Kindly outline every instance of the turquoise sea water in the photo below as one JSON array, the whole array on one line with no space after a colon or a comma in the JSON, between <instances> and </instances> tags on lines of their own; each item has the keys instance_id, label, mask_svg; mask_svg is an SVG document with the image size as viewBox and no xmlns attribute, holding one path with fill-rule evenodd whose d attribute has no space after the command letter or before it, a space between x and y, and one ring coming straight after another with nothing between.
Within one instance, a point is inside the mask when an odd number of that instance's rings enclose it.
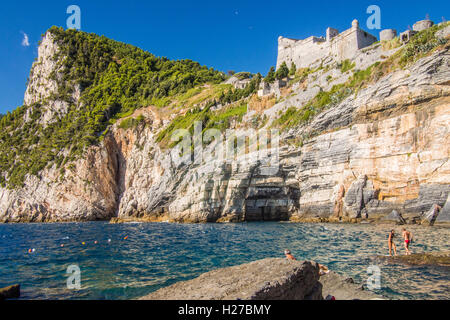
<instances>
[{"instance_id":1,"label":"turquoise sea water","mask_svg":"<svg viewBox=\"0 0 450 320\"><path fill-rule=\"evenodd\" d=\"M287 248L299 259L312 259L327 266L333 270L353 278L359 282L365 282L368 277L367 268L374 264L380 266L382 290L376 291L388 298L401 299L450 299L450 267L410 267L402 265L388 265L373 258L376 254L387 254L386 243L390 227L363 225L274 223L270 222L233 224L197 224L142 223L110 224L103 222L48 224L0 224L0 287L20 282L22 291L22 299L127 299L136 298L178 281L190 279L213 269L240 264L269 257L283 257L283 250ZM411 227L416 239L411 248L415 252L450 250L450 229ZM66 287L68 265L79 265L81 272L81 290L71 290ZM400 239L397 239L397 245L402 254ZM399 234L402 228L396 227ZM34 252L28 253L34 247Z\"/></svg>"}]
</instances>

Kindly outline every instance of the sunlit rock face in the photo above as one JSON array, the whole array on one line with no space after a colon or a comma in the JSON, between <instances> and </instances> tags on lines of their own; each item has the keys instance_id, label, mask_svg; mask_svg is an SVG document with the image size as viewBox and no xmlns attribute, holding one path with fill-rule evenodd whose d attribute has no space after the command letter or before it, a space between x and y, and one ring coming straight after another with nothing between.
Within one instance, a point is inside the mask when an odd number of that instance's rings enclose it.
<instances>
[{"instance_id":1,"label":"sunlit rock face","mask_svg":"<svg viewBox=\"0 0 450 320\"><path fill-rule=\"evenodd\" d=\"M226 159L217 163L181 164L174 162L170 149L162 148L157 141L157 134L170 123L150 107L137 110L145 121L134 127L123 130L118 123L112 126L99 146L90 147L82 157L67 167L62 178L55 166L45 169L36 176L28 176L23 187L15 190L0 188L0 222L80 221L116 218L125 219L144 219L148 221L206 222L271 221L306 219L360 219L381 218L396 210L406 218L416 216L428 211L434 203L444 208L450 191L450 68L449 49L442 49L420 60L408 69L392 72L378 81L319 114L309 123L281 133L278 163L275 170L258 158L240 159ZM51 58L59 48L50 37L45 37L39 49L38 63L34 67L25 97L26 104L32 104L45 97L49 98L58 85L58 66ZM309 78L307 87L294 86L292 94L263 112L269 118L266 128L279 116L279 111L291 106L299 107L316 95L318 82L327 90L334 84L345 82L349 76L334 70L332 82L325 81L331 71ZM64 114L64 103L47 99L41 121L44 125ZM310 137L301 145L282 144L289 139L306 135ZM73 99L78 104L79 92L74 88ZM250 124L244 118L242 126ZM205 153L211 152L206 146Z\"/></svg>"},{"instance_id":2,"label":"sunlit rock face","mask_svg":"<svg viewBox=\"0 0 450 320\"><path fill-rule=\"evenodd\" d=\"M449 191L450 165L448 161L450 136L450 114L448 52L441 52L420 61L410 70L396 72L382 79L376 84L364 90L355 98L350 98L336 108L326 111L311 124L312 128L334 129L334 123L351 124L344 129L321 135L313 139L302 148L302 164L299 172L300 194L300 213L327 216L331 215L353 217L384 215L396 209L404 213L416 214L429 209L433 203L444 204Z\"/></svg>"}]
</instances>

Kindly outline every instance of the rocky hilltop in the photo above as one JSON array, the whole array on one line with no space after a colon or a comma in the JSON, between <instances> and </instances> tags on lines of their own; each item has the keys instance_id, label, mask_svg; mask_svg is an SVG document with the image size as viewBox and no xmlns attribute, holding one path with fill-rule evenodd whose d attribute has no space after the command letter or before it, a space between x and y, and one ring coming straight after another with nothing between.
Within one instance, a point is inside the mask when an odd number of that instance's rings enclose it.
<instances>
[{"instance_id":1,"label":"rocky hilltop","mask_svg":"<svg viewBox=\"0 0 450 320\"><path fill-rule=\"evenodd\" d=\"M242 73L225 82L225 75L187 60L173 62L164 58L157 58L136 48L98 36L52 28L44 36L40 44L38 57L32 68L23 106L1 119L0 153L1 161L0 222L31 222L141 219L148 221L207 222L229 222L264 220L321 221L344 221L379 220L395 210L406 219L417 221L437 203L442 209L438 221L449 222L450 164L450 62L449 23L443 23L418 33L405 44L396 39L375 43L357 53L355 59L338 62L331 57L323 58L276 81ZM201 121L204 129L235 130L236 135L245 135L248 130L279 130L280 134L276 166L258 157L265 150L257 149L252 156L229 158L213 162L205 159L216 151L219 141L203 145L204 161L176 162L170 138L179 128L194 131L194 121ZM257 95L259 88L269 88L270 95Z\"/></svg>"}]
</instances>

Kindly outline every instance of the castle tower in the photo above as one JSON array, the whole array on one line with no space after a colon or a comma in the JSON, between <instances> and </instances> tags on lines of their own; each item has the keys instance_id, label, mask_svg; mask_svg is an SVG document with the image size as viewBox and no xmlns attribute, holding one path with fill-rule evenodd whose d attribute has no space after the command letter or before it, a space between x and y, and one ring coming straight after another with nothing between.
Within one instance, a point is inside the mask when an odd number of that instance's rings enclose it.
<instances>
[{"instance_id":1,"label":"castle tower","mask_svg":"<svg viewBox=\"0 0 450 320\"><path fill-rule=\"evenodd\" d=\"M413 26L413 30L417 32L419 32L427 29L433 26L434 25L433 21L429 20L423 20L416 22Z\"/></svg>"},{"instance_id":2,"label":"castle tower","mask_svg":"<svg viewBox=\"0 0 450 320\"><path fill-rule=\"evenodd\" d=\"M336 29L329 27L328 27L326 31L326 41L329 42L335 37L338 35L339 35L339 31Z\"/></svg>"},{"instance_id":3,"label":"castle tower","mask_svg":"<svg viewBox=\"0 0 450 320\"><path fill-rule=\"evenodd\" d=\"M380 41L388 41L394 39L397 35L397 31L394 29L385 29L380 32Z\"/></svg>"},{"instance_id":4,"label":"castle tower","mask_svg":"<svg viewBox=\"0 0 450 320\"><path fill-rule=\"evenodd\" d=\"M352 28L355 29L359 29L359 21L356 19L352 21Z\"/></svg>"}]
</instances>

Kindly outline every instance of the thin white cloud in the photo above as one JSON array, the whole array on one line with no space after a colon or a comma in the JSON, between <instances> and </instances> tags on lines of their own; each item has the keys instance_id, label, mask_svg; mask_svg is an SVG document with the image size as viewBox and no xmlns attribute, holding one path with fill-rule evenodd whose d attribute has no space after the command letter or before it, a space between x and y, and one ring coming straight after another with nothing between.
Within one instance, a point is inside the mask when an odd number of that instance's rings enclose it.
<instances>
[{"instance_id":1,"label":"thin white cloud","mask_svg":"<svg viewBox=\"0 0 450 320\"><path fill-rule=\"evenodd\" d=\"M23 36L22 43L21 41L22 46L26 47L30 46L29 39L28 35L24 32L22 32Z\"/></svg>"}]
</instances>

